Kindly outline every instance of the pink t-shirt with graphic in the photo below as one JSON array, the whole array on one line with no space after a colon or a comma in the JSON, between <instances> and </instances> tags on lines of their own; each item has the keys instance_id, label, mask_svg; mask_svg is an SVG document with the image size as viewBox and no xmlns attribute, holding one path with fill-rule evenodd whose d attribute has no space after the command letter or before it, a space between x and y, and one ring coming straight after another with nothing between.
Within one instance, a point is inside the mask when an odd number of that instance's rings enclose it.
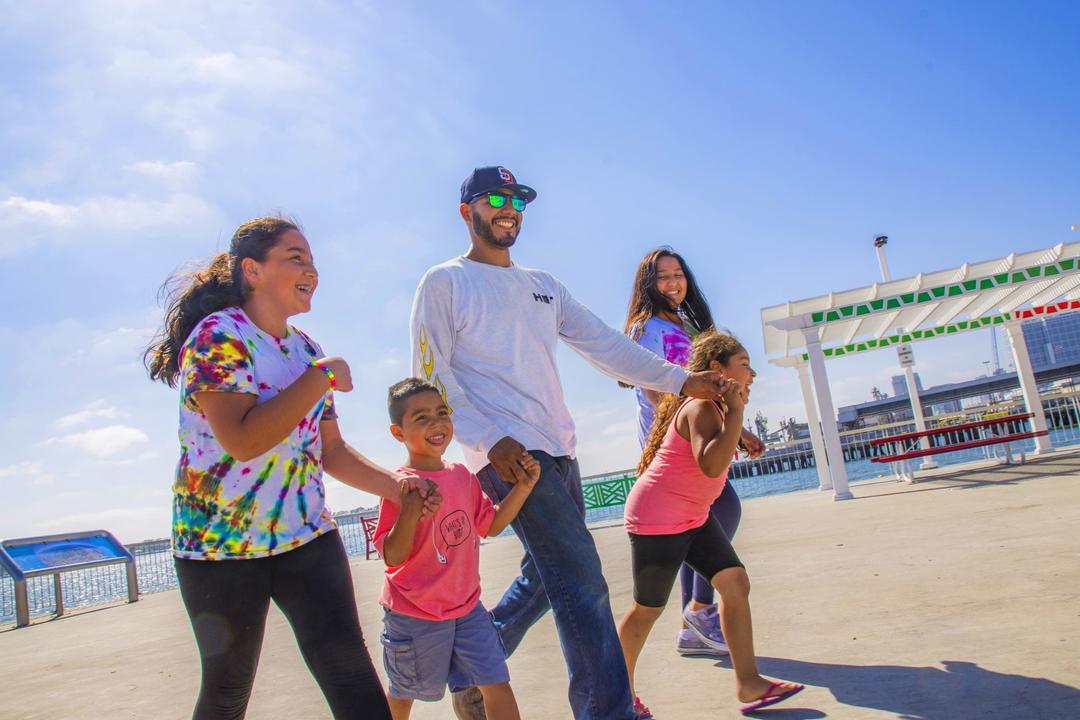
<instances>
[{"instance_id":1,"label":"pink t-shirt with graphic","mask_svg":"<svg viewBox=\"0 0 1080 720\"><path fill-rule=\"evenodd\" d=\"M386 568L380 603L395 612L426 620L438 621L463 617L473 610L480 597L479 558L479 539L486 535L494 519L495 507L481 490L478 480L463 464L447 463L442 471L430 472L407 468L400 469L431 480L437 485L443 502L434 516L423 518L418 522L411 551L402 564ZM385 540L400 514L400 505L385 499L381 502L379 518L374 537L374 546L382 555Z\"/></svg>"}]
</instances>

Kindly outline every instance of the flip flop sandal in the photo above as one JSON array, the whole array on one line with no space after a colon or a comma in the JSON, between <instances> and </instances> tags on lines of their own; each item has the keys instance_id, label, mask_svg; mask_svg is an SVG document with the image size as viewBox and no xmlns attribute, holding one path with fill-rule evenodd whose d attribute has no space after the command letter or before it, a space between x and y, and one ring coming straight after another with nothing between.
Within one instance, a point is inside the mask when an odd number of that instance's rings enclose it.
<instances>
[{"instance_id":1,"label":"flip flop sandal","mask_svg":"<svg viewBox=\"0 0 1080 720\"><path fill-rule=\"evenodd\" d=\"M776 682L771 684L762 697L750 704L746 705L741 708L741 714L747 715L753 712L780 702L796 694L804 689L805 685L797 685L789 690L776 695L772 695L774 690L785 685L781 682Z\"/></svg>"}]
</instances>

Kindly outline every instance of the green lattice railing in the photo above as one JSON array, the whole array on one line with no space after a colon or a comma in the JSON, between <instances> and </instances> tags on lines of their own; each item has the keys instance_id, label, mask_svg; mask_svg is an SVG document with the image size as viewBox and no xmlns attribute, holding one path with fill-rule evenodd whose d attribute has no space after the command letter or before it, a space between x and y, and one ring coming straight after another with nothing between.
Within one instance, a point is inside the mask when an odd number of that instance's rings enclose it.
<instances>
[{"instance_id":1,"label":"green lattice railing","mask_svg":"<svg viewBox=\"0 0 1080 720\"><path fill-rule=\"evenodd\" d=\"M625 505L628 493L637 477L631 474L620 477L605 480L583 483L582 488L586 510Z\"/></svg>"}]
</instances>

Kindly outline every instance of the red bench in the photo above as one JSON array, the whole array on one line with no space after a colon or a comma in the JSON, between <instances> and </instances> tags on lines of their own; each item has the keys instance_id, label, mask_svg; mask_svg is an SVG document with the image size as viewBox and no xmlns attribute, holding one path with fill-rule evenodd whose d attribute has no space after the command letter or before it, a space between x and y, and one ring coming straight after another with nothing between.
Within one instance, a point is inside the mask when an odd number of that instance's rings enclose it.
<instances>
[{"instance_id":1,"label":"red bench","mask_svg":"<svg viewBox=\"0 0 1080 720\"><path fill-rule=\"evenodd\" d=\"M1009 443L1047 435L1048 431L1032 431L1027 429L1033 413L1024 413L956 425L943 426L927 431L908 433L875 439L870 442L871 447L891 446L891 454L873 457L871 462L880 463L901 462L920 457L1005 443L1007 462L1011 462ZM919 446L919 441L924 438L939 437L944 441L925 450ZM1021 463L1026 459L1021 450Z\"/></svg>"},{"instance_id":2,"label":"red bench","mask_svg":"<svg viewBox=\"0 0 1080 720\"><path fill-rule=\"evenodd\" d=\"M370 559L373 552L377 557L378 553L373 546L373 540L378 520L378 516L361 516L361 522L365 539L365 559Z\"/></svg>"}]
</instances>

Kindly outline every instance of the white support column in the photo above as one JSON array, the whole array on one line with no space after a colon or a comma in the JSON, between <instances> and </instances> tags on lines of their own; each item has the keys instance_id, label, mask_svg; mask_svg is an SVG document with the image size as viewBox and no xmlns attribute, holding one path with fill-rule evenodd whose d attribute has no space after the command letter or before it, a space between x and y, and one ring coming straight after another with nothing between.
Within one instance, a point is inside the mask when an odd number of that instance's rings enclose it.
<instances>
[{"instance_id":1,"label":"white support column","mask_svg":"<svg viewBox=\"0 0 1080 720\"><path fill-rule=\"evenodd\" d=\"M827 464L824 460L826 456L819 416L816 405L807 362L801 361L796 366L799 378L815 461L816 468L819 479L819 490L826 491L832 489L832 483Z\"/></svg>"},{"instance_id":2,"label":"white support column","mask_svg":"<svg viewBox=\"0 0 1080 720\"><path fill-rule=\"evenodd\" d=\"M926 432L926 425L917 384L912 366L903 367L914 420L917 432ZM938 467L938 463L929 456L925 456L920 465L920 469L933 469ZM930 442L928 437L923 437L919 441L922 450L930 450Z\"/></svg>"},{"instance_id":3,"label":"white support column","mask_svg":"<svg viewBox=\"0 0 1080 720\"><path fill-rule=\"evenodd\" d=\"M834 500L844 500L854 498L849 489L841 444L837 427L837 417L834 409L825 366L824 357L816 328L807 328L803 330L805 338L810 370L821 420L821 424L829 471L834 491Z\"/></svg>"},{"instance_id":4,"label":"white support column","mask_svg":"<svg viewBox=\"0 0 1080 720\"><path fill-rule=\"evenodd\" d=\"M1028 412L1033 413L1032 428L1036 431L1042 432L1048 429L1041 399L1038 393L1037 385L1020 321L1014 321L1006 324L1006 329L1014 356L1014 360L1024 399ZM1044 454L1053 452L1053 447L1048 436L1035 437L1036 447L1035 454Z\"/></svg>"}]
</instances>

